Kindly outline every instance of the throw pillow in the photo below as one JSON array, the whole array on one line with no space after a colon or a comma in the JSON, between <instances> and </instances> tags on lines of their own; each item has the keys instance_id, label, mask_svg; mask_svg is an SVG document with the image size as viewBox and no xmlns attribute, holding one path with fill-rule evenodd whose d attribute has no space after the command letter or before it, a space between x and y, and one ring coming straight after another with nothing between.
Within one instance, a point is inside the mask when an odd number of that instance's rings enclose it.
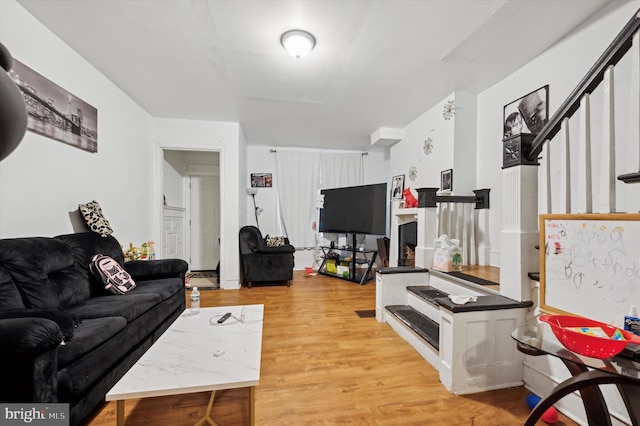
<instances>
[{"instance_id":1,"label":"throw pillow","mask_svg":"<svg viewBox=\"0 0 640 426\"><path fill-rule=\"evenodd\" d=\"M123 294L135 288L136 284L129 273L114 259L108 256L100 254L97 254L92 257L89 267L90 272L104 285L104 289L113 294Z\"/></svg>"},{"instance_id":2,"label":"throw pillow","mask_svg":"<svg viewBox=\"0 0 640 426\"><path fill-rule=\"evenodd\" d=\"M97 233L103 237L106 237L114 233L107 219L103 216L101 208L97 201L94 200L88 203L79 205L79 210L90 230Z\"/></svg>"},{"instance_id":3,"label":"throw pillow","mask_svg":"<svg viewBox=\"0 0 640 426\"><path fill-rule=\"evenodd\" d=\"M270 237L268 234L265 238L265 244L269 247L284 246L285 244L285 238L282 236L274 237Z\"/></svg>"}]
</instances>

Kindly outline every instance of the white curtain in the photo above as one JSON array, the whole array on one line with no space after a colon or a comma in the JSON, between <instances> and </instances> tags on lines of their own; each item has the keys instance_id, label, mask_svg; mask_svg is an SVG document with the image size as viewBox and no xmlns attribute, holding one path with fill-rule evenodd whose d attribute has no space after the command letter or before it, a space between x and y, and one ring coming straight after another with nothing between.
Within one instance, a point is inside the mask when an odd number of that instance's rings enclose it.
<instances>
[{"instance_id":1,"label":"white curtain","mask_svg":"<svg viewBox=\"0 0 640 426\"><path fill-rule=\"evenodd\" d=\"M280 216L287 236L292 244L299 249L316 247L316 230L312 227L316 217L316 201L320 189L359 185L363 184L363 161L361 153L317 153L290 151L277 151L276 156L276 170L278 182L278 195Z\"/></svg>"},{"instance_id":2,"label":"white curtain","mask_svg":"<svg viewBox=\"0 0 640 426\"><path fill-rule=\"evenodd\" d=\"M359 153L348 154L340 153L324 153L320 155L320 171L321 177L320 188L325 189L360 185L364 183L363 154Z\"/></svg>"},{"instance_id":3,"label":"white curtain","mask_svg":"<svg viewBox=\"0 0 640 426\"><path fill-rule=\"evenodd\" d=\"M315 211L316 195L318 191L320 167L320 157L318 153L313 153L278 151L276 155L276 170L278 182L278 194L280 214L287 235L291 243L297 248L310 248L315 246L315 231L312 226L315 219L316 209Z\"/></svg>"}]
</instances>

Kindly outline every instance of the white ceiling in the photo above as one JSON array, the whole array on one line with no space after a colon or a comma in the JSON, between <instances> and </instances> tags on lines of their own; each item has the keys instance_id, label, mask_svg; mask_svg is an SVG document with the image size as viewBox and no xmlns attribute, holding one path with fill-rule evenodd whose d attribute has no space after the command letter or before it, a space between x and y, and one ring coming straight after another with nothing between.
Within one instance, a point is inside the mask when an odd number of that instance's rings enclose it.
<instances>
[{"instance_id":1,"label":"white ceiling","mask_svg":"<svg viewBox=\"0 0 640 426\"><path fill-rule=\"evenodd\" d=\"M612 0L285 0L18 0L23 6L152 115L158 117L240 122L249 145L287 146L369 150L371 134L380 127L402 128L454 91L478 93L506 77L563 37ZM286 53L279 43L281 33L292 28L303 28L316 36L317 46L307 57L297 60Z\"/></svg>"}]
</instances>

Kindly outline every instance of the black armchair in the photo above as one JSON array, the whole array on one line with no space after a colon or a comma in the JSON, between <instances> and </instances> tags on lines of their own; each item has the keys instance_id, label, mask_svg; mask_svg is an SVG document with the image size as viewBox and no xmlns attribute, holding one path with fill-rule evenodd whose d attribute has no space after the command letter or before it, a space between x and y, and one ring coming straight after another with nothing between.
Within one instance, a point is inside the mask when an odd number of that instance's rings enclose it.
<instances>
[{"instance_id":1,"label":"black armchair","mask_svg":"<svg viewBox=\"0 0 640 426\"><path fill-rule=\"evenodd\" d=\"M240 261L241 273L241 282L251 287L254 282L269 282L286 281L289 287L293 278L294 256L295 248L286 241L284 246L267 246L258 228L254 226L245 226L240 229L239 236Z\"/></svg>"}]
</instances>

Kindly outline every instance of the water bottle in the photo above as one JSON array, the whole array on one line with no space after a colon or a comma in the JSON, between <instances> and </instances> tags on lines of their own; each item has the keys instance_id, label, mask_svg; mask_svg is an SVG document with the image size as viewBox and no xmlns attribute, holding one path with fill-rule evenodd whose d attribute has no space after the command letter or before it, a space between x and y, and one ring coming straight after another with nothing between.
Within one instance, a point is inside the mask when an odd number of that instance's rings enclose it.
<instances>
[{"instance_id":1,"label":"water bottle","mask_svg":"<svg viewBox=\"0 0 640 426\"><path fill-rule=\"evenodd\" d=\"M624 330L631 332L637 335L640 335L640 318L638 318L638 314L636 306L631 305L629 312L624 318Z\"/></svg>"},{"instance_id":2,"label":"water bottle","mask_svg":"<svg viewBox=\"0 0 640 426\"><path fill-rule=\"evenodd\" d=\"M200 307L200 294L197 287L193 287L193 288L190 294L190 311L191 315L196 315L199 313Z\"/></svg>"}]
</instances>

